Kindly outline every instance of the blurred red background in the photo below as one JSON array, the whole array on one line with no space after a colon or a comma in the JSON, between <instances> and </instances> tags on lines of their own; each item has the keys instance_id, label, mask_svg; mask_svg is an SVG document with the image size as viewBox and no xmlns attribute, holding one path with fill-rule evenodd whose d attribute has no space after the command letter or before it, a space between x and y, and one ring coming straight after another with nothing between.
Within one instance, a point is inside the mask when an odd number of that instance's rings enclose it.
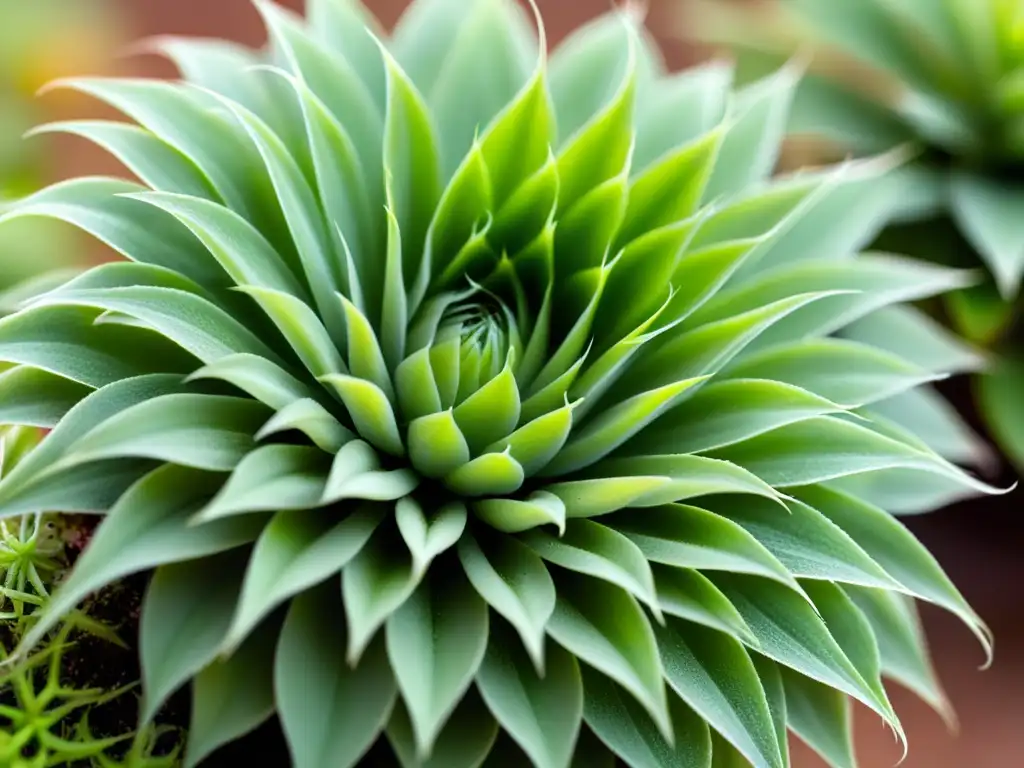
<instances>
[{"instance_id":1,"label":"blurred red background","mask_svg":"<svg viewBox=\"0 0 1024 768\"><path fill-rule=\"evenodd\" d=\"M903 765L907 768L1016 768L1024 765L1024 623L1018 591L1024 571L1021 528L1017 519L1024 495L1019 492L1000 498L971 502L909 523L934 552L996 635L996 660L991 670L978 671L984 656L970 634L953 619L927 607L923 610L937 666L960 718L959 734L950 734L936 714L902 690L893 690L894 703L903 720L910 742L910 755ZM247 0L117 0L115 7L120 11L129 40L159 34L218 36L255 45L264 39L257 15ZM49 158L51 176L59 179L86 173L120 173L119 167L74 139L46 139L53 142ZM869 768L896 765L902 751L877 719L860 710L857 714L857 751L862 766ZM613 0L537 0L547 20L549 37L554 43L580 22L610 8ZM677 68L697 60L698 54L677 39L670 22L678 0L650 0L649 25L662 41L670 65ZM45 118L98 116L106 113L80 98L54 95L44 98ZM149 76L174 76L174 71L165 61L152 57L121 59L115 64L118 72ZM391 27L408 0L366 0L384 24ZM799 744L794 745L794 767L819 768L824 764ZM958 405L970 407L965 384L954 383L949 392ZM304 0L283 0L285 5L300 9Z\"/></svg>"}]
</instances>

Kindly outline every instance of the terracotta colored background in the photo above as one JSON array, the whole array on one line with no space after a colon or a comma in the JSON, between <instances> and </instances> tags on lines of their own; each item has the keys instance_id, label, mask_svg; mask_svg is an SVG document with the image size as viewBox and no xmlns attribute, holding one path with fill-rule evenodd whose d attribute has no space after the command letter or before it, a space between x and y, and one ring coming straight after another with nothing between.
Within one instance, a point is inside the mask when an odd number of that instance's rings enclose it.
<instances>
[{"instance_id":1,"label":"terracotta colored background","mask_svg":"<svg viewBox=\"0 0 1024 768\"><path fill-rule=\"evenodd\" d=\"M940 674L960 717L960 735L949 734L936 714L901 690L893 691L893 700L906 728L912 750L904 768L1024 768L1024 621L1021 617L1020 585L1024 570L1022 529L1017 520L1024 496L1020 492L1000 499L972 502L910 523L917 533L930 546L980 614L989 622L997 638L995 665L988 671L977 671L983 655L971 635L951 618L925 608L925 617ZM256 15L246 0L118 0L131 37L165 34L219 36L257 44L263 37ZM857 748L862 767L871 768L895 765L901 754L893 738L874 717L858 711ZM611 7L612 0L538 0L547 21L550 38L556 41L576 24ZM60 178L86 172L117 173L117 169L72 140L59 140L53 144L53 173ZM673 0L651 0L650 26L663 41L670 64L676 68L694 60L697 55L671 35L670 21ZM119 70L136 74L173 75L166 62L149 57L119 62ZM368 4L385 24L391 26L408 0L369 0ZM800 768L819 768L824 764L799 745L794 745L794 765ZM82 102L51 104L53 110L84 116ZM959 405L970 402L964 384L954 384L950 394ZM286 0L284 4L299 9L303 0ZM84 105L85 112L100 114L90 105Z\"/></svg>"}]
</instances>

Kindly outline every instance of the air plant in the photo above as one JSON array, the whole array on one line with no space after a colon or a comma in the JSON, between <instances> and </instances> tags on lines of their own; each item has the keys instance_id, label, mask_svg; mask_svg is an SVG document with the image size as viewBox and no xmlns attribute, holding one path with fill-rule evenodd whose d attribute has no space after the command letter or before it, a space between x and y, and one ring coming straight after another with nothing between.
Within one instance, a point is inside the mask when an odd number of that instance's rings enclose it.
<instances>
[{"instance_id":1,"label":"air plant","mask_svg":"<svg viewBox=\"0 0 1024 768\"><path fill-rule=\"evenodd\" d=\"M15 768L45 768L71 765L97 757L131 736L100 738L81 738L82 732L75 733L92 708L102 705L126 693L131 686L110 691L95 688L83 689L66 685L62 681L64 655L72 644L69 640L71 625L67 624L47 646L20 663L12 665L9 656L0 644L0 725L0 763Z\"/></svg>"},{"instance_id":2,"label":"air plant","mask_svg":"<svg viewBox=\"0 0 1024 768\"><path fill-rule=\"evenodd\" d=\"M34 611L43 605L50 595L49 586L63 567L61 542L54 534L54 524L36 512L0 521L0 622L5 625L9 622L20 631L31 618ZM22 455L33 447L38 438L34 429L15 426L0 433L0 478L13 467Z\"/></svg>"},{"instance_id":3,"label":"air plant","mask_svg":"<svg viewBox=\"0 0 1024 768\"><path fill-rule=\"evenodd\" d=\"M21 645L24 653L88 593L133 573L155 570L143 604L139 640L146 725L171 693L191 681L193 708L184 764L193 766L277 713L296 768L357 765L370 749L390 749L403 766L476 766L491 758L550 768L620 759L630 766L788 765L787 727L842 765L850 764L849 702L858 699L902 735L882 675L947 710L916 621L914 597L952 610L989 646L988 631L921 544L892 515L862 497L859 478L928 477L936 487L995 492L948 459L964 445L912 433L871 407L944 375L958 364L950 349L921 364L885 347L835 335L868 320L894 332L917 311L899 304L970 284L970 273L881 253L860 253L895 204L878 182L903 159L893 154L771 179L799 72L789 66L736 91L722 66L668 74L633 5L586 24L548 55L543 29L510 0L415 0L390 37L355 0L310 0L307 22L269 2L257 2L271 41L259 52L215 40L158 39L151 45L177 62L184 81L89 79L58 83L107 101L135 122L68 122L43 129L75 133L106 147L140 179L74 178L19 201L0 222L41 215L74 223L124 255L33 299L0 323L0 360L11 363L0 418L53 427L46 439L0 482L0 517L42 508L104 515L87 549Z\"/></svg>"}]
</instances>

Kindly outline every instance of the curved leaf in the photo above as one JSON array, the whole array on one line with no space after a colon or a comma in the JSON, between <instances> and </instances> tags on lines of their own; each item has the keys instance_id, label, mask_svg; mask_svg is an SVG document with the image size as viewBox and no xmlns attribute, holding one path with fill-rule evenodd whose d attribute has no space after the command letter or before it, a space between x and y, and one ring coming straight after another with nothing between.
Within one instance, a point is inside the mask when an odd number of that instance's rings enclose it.
<instances>
[{"instance_id":1,"label":"curved leaf","mask_svg":"<svg viewBox=\"0 0 1024 768\"><path fill-rule=\"evenodd\" d=\"M488 614L486 605L464 579L447 580L431 576L387 620L387 646L389 660L412 723L418 755L422 758L430 757L435 742L443 726L470 684L484 656L488 634Z\"/></svg>"},{"instance_id":2,"label":"curved leaf","mask_svg":"<svg viewBox=\"0 0 1024 768\"><path fill-rule=\"evenodd\" d=\"M588 725L609 748L634 768L672 768L679 766L698 768L711 768L711 741L707 722L673 693L669 693L669 709L675 741L671 744L665 740L648 714L631 698L606 676L586 668L583 675L586 691L584 716Z\"/></svg>"},{"instance_id":3,"label":"curved leaf","mask_svg":"<svg viewBox=\"0 0 1024 768\"><path fill-rule=\"evenodd\" d=\"M782 756L765 693L750 657L738 641L727 635L693 624L670 618L665 626L657 629L659 649L665 666L666 679L673 691L741 753L756 768L783 768L786 764Z\"/></svg>"},{"instance_id":4,"label":"curved leaf","mask_svg":"<svg viewBox=\"0 0 1024 768\"><path fill-rule=\"evenodd\" d=\"M806 420L716 451L715 456L743 466L777 488L805 485L881 470L898 468L922 470L959 483L964 487L987 493L998 493L998 489L972 477L929 451L899 441L854 422L826 416Z\"/></svg>"},{"instance_id":5,"label":"curved leaf","mask_svg":"<svg viewBox=\"0 0 1024 768\"><path fill-rule=\"evenodd\" d=\"M537 528L524 534L519 538L544 559L563 568L609 582L625 590L645 603L656 617L661 620L660 610L652 573L645 555L631 540L614 529L589 520L573 520L567 526L564 533L558 537Z\"/></svg>"},{"instance_id":6,"label":"curved leaf","mask_svg":"<svg viewBox=\"0 0 1024 768\"><path fill-rule=\"evenodd\" d=\"M217 379L230 383L276 411L283 409L296 400L310 398L311 390L302 382L275 363L260 356L247 353L241 353L226 356L196 370L189 375L185 382L204 379Z\"/></svg>"},{"instance_id":7,"label":"curved leaf","mask_svg":"<svg viewBox=\"0 0 1024 768\"><path fill-rule=\"evenodd\" d=\"M350 376L334 374L323 378L323 382L336 391L343 401L359 434L378 449L397 456L403 456L405 451L392 405L384 391L370 381Z\"/></svg>"},{"instance_id":8,"label":"curved leaf","mask_svg":"<svg viewBox=\"0 0 1024 768\"><path fill-rule=\"evenodd\" d=\"M611 407L571 434L567 443L542 471L542 476L556 476L566 474L589 466L610 453L674 405L677 400L689 389L705 381L706 376L681 381L642 393Z\"/></svg>"},{"instance_id":9,"label":"curved leaf","mask_svg":"<svg viewBox=\"0 0 1024 768\"><path fill-rule=\"evenodd\" d=\"M561 499L554 495L545 491L537 491L524 500L497 498L476 501L472 506L474 514L493 528L506 533L517 533L530 530L542 525L553 524L557 527L560 535L564 534L566 523L565 506Z\"/></svg>"},{"instance_id":10,"label":"curved leaf","mask_svg":"<svg viewBox=\"0 0 1024 768\"><path fill-rule=\"evenodd\" d=\"M349 665L355 666L379 628L414 592L418 584L417 573L413 566L412 558L394 526L389 525L377 529L367 543L344 569L342 577L342 601L348 626L346 654Z\"/></svg>"},{"instance_id":11,"label":"curved leaf","mask_svg":"<svg viewBox=\"0 0 1024 768\"><path fill-rule=\"evenodd\" d=\"M386 729L386 735L403 768L478 768L491 750L500 731L499 726L474 688L470 688L452 713L437 739L430 757L422 760L418 755L413 728L406 706L400 700L396 705Z\"/></svg>"},{"instance_id":12,"label":"curved leaf","mask_svg":"<svg viewBox=\"0 0 1024 768\"><path fill-rule=\"evenodd\" d=\"M275 689L274 680L275 644L278 637L279 621L262 626L226 659L213 661L196 675L193 685L192 710L184 766L194 768L208 755L219 747L240 738L253 730L270 717L275 711Z\"/></svg>"},{"instance_id":13,"label":"curved leaf","mask_svg":"<svg viewBox=\"0 0 1024 768\"><path fill-rule=\"evenodd\" d=\"M477 685L486 704L503 728L519 745L538 768L566 768L572 757L582 717L584 697L579 667L574 657L556 645L549 643L545 655L549 665L543 677L536 676L527 656L505 630L492 627L486 654L477 674Z\"/></svg>"},{"instance_id":14,"label":"curved leaf","mask_svg":"<svg viewBox=\"0 0 1024 768\"><path fill-rule=\"evenodd\" d=\"M229 630L224 634L221 652L229 651L242 641L262 619L282 602L313 587L341 570L361 550L382 520L385 512L379 506L365 505L338 522L319 510L279 511L260 533L247 566L240 594L233 605Z\"/></svg>"},{"instance_id":15,"label":"curved leaf","mask_svg":"<svg viewBox=\"0 0 1024 768\"><path fill-rule=\"evenodd\" d=\"M232 470L254 446L253 436L267 416L266 406L251 400L231 397L189 394L171 394L156 397L128 408L103 422L73 443L57 466L69 466L102 459L131 457L148 458L214 471Z\"/></svg>"},{"instance_id":16,"label":"curved leaf","mask_svg":"<svg viewBox=\"0 0 1024 768\"><path fill-rule=\"evenodd\" d=\"M845 407L857 407L888 398L944 376L915 366L901 357L864 344L832 338L816 340L801 340L772 347L764 352L746 357L723 373L731 377L771 380L795 386Z\"/></svg>"},{"instance_id":17,"label":"curved leaf","mask_svg":"<svg viewBox=\"0 0 1024 768\"><path fill-rule=\"evenodd\" d=\"M381 46L387 77L387 104L384 133L384 167L391 180L393 210L402 233L403 273L408 276L417 274L419 266L417 260L422 252L432 213L440 195L440 160L438 146L429 110L413 83L392 56Z\"/></svg>"},{"instance_id":18,"label":"curved leaf","mask_svg":"<svg viewBox=\"0 0 1024 768\"><path fill-rule=\"evenodd\" d=\"M651 626L634 598L622 589L604 581L574 574L560 574L558 581L557 603L547 627L548 633L557 643L580 659L623 686L650 714L665 739L672 740L672 729L664 686L662 665Z\"/></svg>"},{"instance_id":19,"label":"curved leaf","mask_svg":"<svg viewBox=\"0 0 1024 768\"><path fill-rule=\"evenodd\" d=\"M708 510L680 504L675 504L641 510L624 510L610 517L607 522L635 543L649 561L679 568L751 574L774 580L794 590L799 590L796 581L783 564L752 536L737 524ZM777 514L786 515L785 510L780 508Z\"/></svg>"},{"instance_id":20,"label":"curved leaf","mask_svg":"<svg viewBox=\"0 0 1024 768\"><path fill-rule=\"evenodd\" d=\"M196 365L192 356L148 330L113 324L94 324L98 314L93 308L71 306L39 306L29 308L0 320L0 361L31 366L88 387L101 387L119 380L159 372L186 372Z\"/></svg>"},{"instance_id":21,"label":"curved leaf","mask_svg":"<svg viewBox=\"0 0 1024 768\"><path fill-rule=\"evenodd\" d=\"M556 598L555 586L542 560L528 548L511 537L495 537L482 545L468 533L459 540L458 553L463 569L470 582L483 599L515 628L539 673L545 669L544 639L546 626L555 606Z\"/></svg>"},{"instance_id":22,"label":"curved leaf","mask_svg":"<svg viewBox=\"0 0 1024 768\"><path fill-rule=\"evenodd\" d=\"M830 633L829 629L810 604L796 593L768 580L733 574L716 574L709 576L739 611L759 642L758 650L766 656L780 663L859 700L896 727L898 723L890 712L887 701L879 702L877 693L863 677Z\"/></svg>"},{"instance_id":23,"label":"curved leaf","mask_svg":"<svg viewBox=\"0 0 1024 768\"><path fill-rule=\"evenodd\" d=\"M735 637L751 647L757 647L757 641L739 613L718 588L705 576L697 570L653 563L652 568L660 606L664 613L715 629Z\"/></svg>"},{"instance_id":24,"label":"curved leaf","mask_svg":"<svg viewBox=\"0 0 1024 768\"><path fill-rule=\"evenodd\" d=\"M171 563L157 569L146 591L139 623L139 650L144 696L140 719L142 723L149 723L171 694L216 658L218 647L226 634L231 613L239 595L246 553L237 551L200 559L196 562Z\"/></svg>"},{"instance_id":25,"label":"curved leaf","mask_svg":"<svg viewBox=\"0 0 1024 768\"><path fill-rule=\"evenodd\" d=\"M840 528L814 509L797 501L788 501L789 514L781 514L778 506L761 499L726 498L710 500L706 506L717 514L740 525L771 552L796 577L855 584L886 589L899 588L898 583Z\"/></svg>"},{"instance_id":26,"label":"curved leaf","mask_svg":"<svg viewBox=\"0 0 1024 768\"><path fill-rule=\"evenodd\" d=\"M76 404L89 394L89 387L40 369L27 366L18 366L0 374L0 420L3 424L52 428Z\"/></svg>"},{"instance_id":27,"label":"curved leaf","mask_svg":"<svg viewBox=\"0 0 1024 768\"><path fill-rule=\"evenodd\" d=\"M322 451L328 454L334 454L354 438L353 433L346 428L321 404L312 398L304 397L293 401L279 409L260 429L255 436L256 441L260 441L271 435L294 430L302 432Z\"/></svg>"},{"instance_id":28,"label":"curved leaf","mask_svg":"<svg viewBox=\"0 0 1024 768\"><path fill-rule=\"evenodd\" d=\"M189 526L189 518L215 491L222 478L216 475L169 464L152 471L129 489L111 510L97 529L70 576L53 595L46 612L24 637L22 647L29 648L41 640L57 621L89 594L120 578L166 564L194 560L228 550L255 540L266 520L258 515L231 518L200 526Z\"/></svg>"},{"instance_id":29,"label":"curved leaf","mask_svg":"<svg viewBox=\"0 0 1024 768\"><path fill-rule=\"evenodd\" d=\"M765 380L730 379L712 381L653 423L622 450L632 455L670 453L701 453L734 444L792 423L841 411L840 406L814 394L780 382Z\"/></svg>"},{"instance_id":30,"label":"curved leaf","mask_svg":"<svg viewBox=\"0 0 1024 768\"><path fill-rule=\"evenodd\" d=\"M853 752L852 725L852 711L849 698L842 693L786 668L780 667L785 686L786 709L789 725L796 734L816 751L833 768L853 768L857 765Z\"/></svg>"},{"instance_id":31,"label":"curved leaf","mask_svg":"<svg viewBox=\"0 0 1024 768\"><path fill-rule=\"evenodd\" d=\"M955 723L955 716L930 659L918 613L911 598L885 590L846 586L844 590L856 604L870 624L878 645L883 674L912 690L950 723Z\"/></svg>"},{"instance_id":32,"label":"curved leaf","mask_svg":"<svg viewBox=\"0 0 1024 768\"><path fill-rule=\"evenodd\" d=\"M293 601L280 636L274 666L274 684L279 714L295 768L321 768L326 765L352 768L375 741L390 716L396 697L396 689L382 640L373 644L356 665L348 665L341 650L349 644L342 612L338 610L337 589L323 588L305 591Z\"/></svg>"},{"instance_id":33,"label":"curved leaf","mask_svg":"<svg viewBox=\"0 0 1024 768\"><path fill-rule=\"evenodd\" d=\"M226 482L210 502L192 519L200 523L248 512L306 509L319 503L326 482L329 457L318 449L302 446L272 444L256 448L239 462Z\"/></svg>"},{"instance_id":34,"label":"curved leaf","mask_svg":"<svg viewBox=\"0 0 1024 768\"><path fill-rule=\"evenodd\" d=\"M173 288L140 285L121 287L58 291L39 298L35 303L39 306L79 306L123 313L140 321L193 355L205 363L211 363L227 355L235 353L250 353L280 363L280 359L268 346L230 314L200 296Z\"/></svg>"},{"instance_id":35,"label":"curved leaf","mask_svg":"<svg viewBox=\"0 0 1024 768\"><path fill-rule=\"evenodd\" d=\"M991 636L987 628L946 575L936 560L905 526L885 511L840 492L822 487L797 489L796 496L816 509L845 531L891 576L917 597L940 606L957 616L975 633L987 653L991 655Z\"/></svg>"},{"instance_id":36,"label":"curved leaf","mask_svg":"<svg viewBox=\"0 0 1024 768\"><path fill-rule=\"evenodd\" d=\"M467 512L464 504L456 501L444 505L434 511L428 516L417 501L408 496L399 500L396 506L395 519L403 539L412 555L414 569L418 578L425 574L431 561L458 542L462 535L467 523Z\"/></svg>"}]
</instances>

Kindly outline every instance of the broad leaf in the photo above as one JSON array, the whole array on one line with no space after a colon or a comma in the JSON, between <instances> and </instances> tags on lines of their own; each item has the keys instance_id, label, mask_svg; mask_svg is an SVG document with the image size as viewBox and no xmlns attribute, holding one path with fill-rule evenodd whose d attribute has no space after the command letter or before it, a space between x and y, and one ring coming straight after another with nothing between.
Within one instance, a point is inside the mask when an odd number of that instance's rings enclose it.
<instances>
[{"instance_id":1,"label":"broad leaf","mask_svg":"<svg viewBox=\"0 0 1024 768\"><path fill-rule=\"evenodd\" d=\"M788 501L788 514L782 513L778 506L765 500L739 497L724 497L719 499L709 500L706 506L717 514L740 525L782 562L790 573L797 577L855 584L886 589L898 588L898 583L840 528L814 509L797 501Z\"/></svg>"},{"instance_id":2,"label":"broad leaf","mask_svg":"<svg viewBox=\"0 0 1024 768\"><path fill-rule=\"evenodd\" d=\"M318 449L305 446L271 444L256 448L239 462L226 482L210 502L195 517L195 522L207 522L220 518L257 511L297 510L318 506L326 483L330 457Z\"/></svg>"},{"instance_id":3,"label":"broad leaf","mask_svg":"<svg viewBox=\"0 0 1024 768\"><path fill-rule=\"evenodd\" d=\"M979 253L994 276L1003 298L1009 299L1017 294L1024 271L1024 227L1018 214L1020 204L1023 199L1020 188L995 179L966 172L953 173L951 183L952 211L960 226Z\"/></svg>"},{"instance_id":4,"label":"broad leaf","mask_svg":"<svg viewBox=\"0 0 1024 768\"><path fill-rule=\"evenodd\" d=\"M735 637L750 646L756 647L757 641L739 613L718 588L698 570L677 567L655 563L652 566L660 606L664 613L715 629Z\"/></svg>"},{"instance_id":5,"label":"broad leaf","mask_svg":"<svg viewBox=\"0 0 1024 768\"><path fill-rule=\"evenodd\" d=\"M887 701L879 702L877 693L869 681L865 681L858 669L830 633L829 628L809 603L794 592L767 580L738 575L715 574L710 577L737 608L758 640L760 653L776 661L857 699L871 708L896 727L898 723L890 712Z\"/></svg>"},{"instance_id":6,"label":"broad leaf","mask_svg":"<svg viewBox=\"0 0 1024 768\"><path fill-rule=\"evenodd\" d=\"M586 692L584 714L588 725L609 748L634 768L671 768L678 766L697 768L711 768L711 740L707 723L674 693L669 693L669 706L674 738L671 743L665 740L648 714L624 691L604 675L588 669L583 672Z\"/></svg>"},{"instance_id":7,"label":"broad leaf","mask_svg":"<svg viewBox=\"0 0 1024 768\"><path fill-rule=\"evenodd\" d=\"M609 524L632 540L649 561L680 568L751 574L774 580L795 590L799 589L792 575L768 550L739 525L708 510L680 504L676 504L642 510L626 509L609 518ZM779 515L788 514L781 506L778 510Z\"/></svg>"},{"instance_id":8,"label":"broad leaf","mask_svg":"<svg viewBox=\"0 0 1024 768\"><path fill-rule=\"evenodd\" d=\"M412 723L418 755L422 758L429 757L441 729L470 684L481 662L487 645L488 629L488 613L486 604L462 577L453 581L434 576L424 581L402 606L395 611L387 621L387 646L389 660Z\"/></svg>"},{"instance_id":9,"label":"broad leaf","mask_svg":"<svg viewBox=\"0 0 1024 768\"><path fill-rule=\"evenodd\" d=\"M201 559L196 562L175 563L158 568L147 589L140 618L139 635L139 650L145 698L140 720L148 724L172 693L215 659L217 650L227 631L231 613L238 598L246 553L236 551Z\"/></svg>"},{"instance_id":10,"label":"broad leaf","mask_svg":"<svg viewBox=\"0 0 1024 768\"><path fill-rule=\"evenodd\" d=\"M18 366L0 374L0 419L4 424L52 428L78 402L89 394L90 388L40 369L27 366Z\"/></svg>"},{"instance_id":11,"label":"broad leaf","mask_svg":"<svg viewBox=\"0 0 1024 768\"><path fill-rule=\"evenodd\" d=\"M437 739L430 757L422 759L418 756L413 727L406 707L402 701L397 702L386 729L387 738L403 768L478 768L490 752L500 731L498 724L474 688L470 688L452 713Z\"/></svg>"},{"instance_id":12,"label":"broad leaf","mask_svg":"<svg viewBox=\"0 0 1024 768\"><path fill-rule=\"evenodd\" d=\"M938 712L949 723L955 723L955 716L932 663L918 613L911 598L890 591L847 586L843 588L868 620L878 645L883 674L910 689Z\"/></svg>"},{"instance_id":13,"label":"broad leaf","mask_svg":"<svg viewBox=\"0 0 1024 768\"><path fill-rule=\"evenodd\" d=\"M193 685L192 709L185 763L186 768L194 768L218 747L241 738L267 720L275 711L275 685L274 676L275 648L281 621L272 621L259 628L227 658L213 661L196 675Z\"/></svg>"},{"instance_id":14,"label":"broad leaf","mask_svg":"<svg viewBox=\"0 0 1024 768\"><path fill-rule=\"evenodd\" d=\"M672 739L672 730L664 687L662 664L651 626L637 603L627 592L606 582L582 576L566 574L558 579L558 601L548 625L548 634L560 645L580 659L622 685L649 713L666 739Z\"/></svg>"},{"instance_id":15,"label":"broad leaf","mask_svg":"<svg viewBox=\"0 0 1024 768\"><path fill-rule=\"evenodd\" d=\"M553 643L548 643L546 654L548 668L543 677L537 676L530 667L530 661L515 638L501 625L493 625L487 650L477 675L477 685L484 700L505 731L514 739L538 768L566 768L571 760L582 717L584 701L583 686L577 661L572 655Z\"/></svg>"},{"instance_id":16,"label":"broad leaf","mask_svg":"<svg viewBox=\"0 0 1024 768\"><path fill-rule=\"evenodd\" d=\"M354 666L347 664L342 650L348 645L344 616L338 608L340 597L336 588L325 587L307 591L293 601L281 633L274 664L274 684L279 714L295 768L321 768L326 765L352 768L375 741L390 716L396 698L396 689L382 640L374 643Z\"/></svg>"},{"instance_id":17,"label":"broad leaf","mask_svg":"<svg viewBox=\"0 0 1024 768\"><path fill-rule=\"evenodd\" d=\"M719 632L673 618L657 630L659 648L665 667L665 675L672 690L730 743L734 745L755 768L781 768L785 765L765 695L756 670L747 653L738 641Z\"/></svg>"},{"instance_id":18,"label":"broad leaf","mask_svg":"<svg viewBox=\"0 0 1024 768\"><path fill-rule=\"evenodd\" d=\"M884 511L840 492L821 487L797 489L796 495L806 503L811 505L845 531L891 576L917 597L939 605L960 618L978 637L987 653L991 655L991 636L986 626L970 607L934 558L904 525Z\"/></svg>"},{"instance_id":19,"label":"broad leaf","mask_svg":"<svg viewBox=\"0 0 1024 768\"><path fill-rule=\"evenodd\" d=\"M364 546L383 518L384 510L379 506L365 505L338 522L320 510L279 511L265 527L257 540L247 567L240 595L234 608L229 631L224 636L222 650L231 650L268 614L281 603L293 596L311 588L340 571Z\"/></svg>"},{"instance_id":20,"label":"broad leaf","mask_svg":"<svg viewBox=\"0 0 1024 768\"><path fill-rule=\"evenodd\" d=\"M545 669L545 628L555 606L556 597L554 584L544 564L538 555L512 537L494 537L480 543L467 533L459 540L458 553L463 569L472 585L494 610L513 625L539 673Z\"/></svg>"},{"instance_id":21,"label":"broad leaf","mask_svg":"<svg viewBox=\"0 0 1024 768\"><path fill-rule=\"evenodd\" d=\"M233 397L187 394L172 394L154 398L130 407L100 424L72 444L58 466L68 467L87 462L113 458L148 458L213 471L227 471L233 469L254 445L253 436L268 415L266 407L251 400Z\"/></svg>"},{"instance_id":22,"label":"broad leaf","mask_svg":"<svg viewBox=\"0 0 1024 768\"><path fill-rule=\"evenodd\" d=\"M369 541L343 570L342 583L342 600L348 625L346 655L349 665L356 665L379 628L414 592L419 580L410 554L394 525L377 528Z\"/></svg>"},{"instance_id":23,"label":"broad leaf","mask_svg":"<svg viewBox=\"0 0 1024 768\"><path fill-rule=\"evenodd\" d=\"M228 519L199 526L189 525L190 516L217 488L222 478L216 475L173 465L165 465L142 478L126 492L111 510L94 534L87 549L78 560L72 573L53 596L44 615L23 638L24 648L33 646L69 611L89 594L123 577L170 563L190 561L232 549L255 540L266 521L262 516L256 515Z\"/></svg>"},{"instance_id":24,"label":"broad leaf","mask_svg":"<svg viewBox=\"0 0 1024 768\"><path fill-rule=\"evenodd\" d=\"M730 445L792 423L843 410L837 404L794 386L767 380L732 379L712 381L653 423L623 449L631 454L699 453Z\"/></svg>"},{"instance_id":25,"label":"broad leaf","mask_svg":"<svg viewBox=\"0 0 1024 768\"><path fill-rule=\"evenodd\" d=\"M852 710L849 699L842 693L786 668L780 668L784 680L787 717L793 731L823 757L831 768L854 768L857 764L853 754L852 731Z\"/></svg>"},{"instance_id":26,"label":"broad leaf","mask_svg":"<svg viewBox=\"0 0 1024 768\"><path fill-rule=\"evenodd\" d=\"M775 487L788 487L818 483L868 472L897 468L922 470L959 483L964 487L983 492L999 492L995 488L969 475L930 451L899 441L867 427L845 420L826 416L809 419L716 451L715 455L744 467Z\"/></svg>"},{"instance_id":27,"label":"broad leaf","mask_svg":"<svg viewBox=\"0 0 1024 768\"><path fill-rule=\"evenodd\" d=\"M446 504L428 514L423 509L419 503L410 497L405 497L396 502L395 519L402 537L412 556L414 569L418 578L427 572L428 566L436 557L456 544L462 536L467 524L467 512L464 504L457 501Z\"/></svg>"},{"instance_id":28,"label":"broad leaf","mask_svg":"<svg viewBox=\"0 0 1024 768\"><path fill-rule=\"evenodd\" d=\"M545 560L563 568L609 582L625 590L645 603L660 620L660 610L650 566L642 550L628 538L614 529L589 520L573 520L559 537L537 528L524 534L519 538Z\"/></svg>"}]
</instances>

